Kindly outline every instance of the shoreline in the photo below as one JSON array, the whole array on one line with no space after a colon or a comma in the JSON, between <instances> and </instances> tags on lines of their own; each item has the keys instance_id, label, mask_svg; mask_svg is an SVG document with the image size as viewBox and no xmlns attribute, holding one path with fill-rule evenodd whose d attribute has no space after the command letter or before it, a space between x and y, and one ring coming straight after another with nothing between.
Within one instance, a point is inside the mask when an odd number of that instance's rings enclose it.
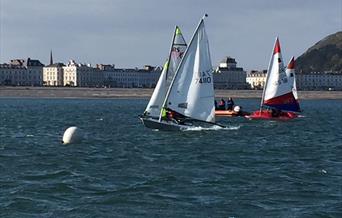
<instances>
[{"instance_id":1,"label":"shoreline","mask_svg":"<svg viewBox=\"0 0 342 218\"><path fill-rule=\"evenodd\" d=\"M74 99L121 99L125 98L132 99L149 99L154 89L140 88L92 88L70 87L10 87L2 86L0 89L0 98L46 98L55 99L59 98ZM260 99L262 94L262 90L215 90L215 98L226 98L230 97L239 99ZM299 99L342 99L342 91L299 91L298 93Z\"/></svg>"}]
</instances>

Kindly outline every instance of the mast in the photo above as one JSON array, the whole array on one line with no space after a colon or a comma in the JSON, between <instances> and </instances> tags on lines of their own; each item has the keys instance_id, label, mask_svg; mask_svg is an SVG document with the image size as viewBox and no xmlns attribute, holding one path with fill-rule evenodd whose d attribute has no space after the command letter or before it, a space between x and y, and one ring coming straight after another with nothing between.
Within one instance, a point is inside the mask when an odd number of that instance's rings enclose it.
<instances>
[{"instance_id":1,"label":"mast","mask_svg":"<svg viewBox=\"0 0 342 218\"><path fill-rule=\"evenodd\" d=\"M268 65L268 70L267 70L265 83L263 89L262 97L260 105L260 112L261 114L262 106L264 101L265 93L267 86L269 76L270 72L270 67L273 61L274 57L274 49L277 42L277 40L280 40L278 39L280 38L276 37L273 49L272 50L271 58Z\"/></svg>"},{"instance_id":2,"label":"mast","mask_svg":"<svg viewBox=\"0 0 342 218\"><path fill-rule=\"evenodd\" d=\"M174 41L176 36L176 32L178 27L176 24L172 40L171 45L169 52L168 60L167 61L167 65L166 65L167 67L165 79L167 80L168 76L169 67L172 51L174 45ZM161 109L159 117L159 122L161 121L162 115L162 111L164 108L164 102L163 105L162 104Z\"/></svg>"},{"instance_id":3,"label":"mast","mask_svg":"<svg viewBox=\"0 0 342 218\"><path fill-rule=\"evenodd\" d=\"M171 92L172 87L175 81L175 78L178 76L180 67L182 66L184 59L183 57L181 60L181 61L178 66L175 74L168 89L164 102L162 108L165 108L167 103L167 99L168 99ZM195 36L196 36L200 26L201 26L204 21L204 18L209 16L206 13L201 19L197 27L196 28L194 33L188 45L184 54L184 57L187 54L191 44L192 44ZM161 120L161 115L159 121L160 122ZM186 116L183 114L182 114L182 115Z\"/></svg>"}]
</instances>

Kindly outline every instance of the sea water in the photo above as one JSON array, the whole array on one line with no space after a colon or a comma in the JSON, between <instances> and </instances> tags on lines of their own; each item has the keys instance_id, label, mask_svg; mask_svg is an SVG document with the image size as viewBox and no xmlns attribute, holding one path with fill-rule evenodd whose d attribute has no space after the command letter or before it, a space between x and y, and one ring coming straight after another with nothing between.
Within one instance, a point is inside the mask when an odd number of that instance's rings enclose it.
<instances>
[{"instance_id":1,"label":"sea water","mask_svg":"<svg viewBox=\"0 0 342 218\"><path fill-rule=\"evenodd\" d=\"M140 123L138 116L145 108L148 100L125 99L0 99L0 217L342 217L342 100L301 100L304 117L286 122L268 121L252 121L242 118L224 118L218 121L228 128L207 129L194 129L194 131L176 132L154 131L146 128ZM82 130L83 140L80 144L66 145L61 144L63 133L69 126L76 126ZM259 100L233 99L247 111L258 109Z\"/></svg>"}]
</instances>

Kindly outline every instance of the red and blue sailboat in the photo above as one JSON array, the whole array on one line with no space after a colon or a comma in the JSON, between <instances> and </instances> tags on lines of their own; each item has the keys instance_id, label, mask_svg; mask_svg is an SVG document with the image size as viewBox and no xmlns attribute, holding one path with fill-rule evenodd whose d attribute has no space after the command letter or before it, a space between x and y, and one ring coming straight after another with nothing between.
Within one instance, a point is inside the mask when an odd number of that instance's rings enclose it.
<instances>
[{"instance_id":1,"label":"red and blue sailboat","mask_svg":"<svg viewBox=\"0 0 342 218\"><path fill-rule=\"evenodd\" d=\"M297 112L300 112L300 107L298 101L297 91L295 90L294 63L294 58L292 58L288 66L287 70L285 69L281 53L280 43L278 38L276 38L273 51L269 65L268 69L260 107L260 110L254 112L246 117L250 119L276 119L285 120L292 119L298 117Z\"/></svg>"}]
</instances>

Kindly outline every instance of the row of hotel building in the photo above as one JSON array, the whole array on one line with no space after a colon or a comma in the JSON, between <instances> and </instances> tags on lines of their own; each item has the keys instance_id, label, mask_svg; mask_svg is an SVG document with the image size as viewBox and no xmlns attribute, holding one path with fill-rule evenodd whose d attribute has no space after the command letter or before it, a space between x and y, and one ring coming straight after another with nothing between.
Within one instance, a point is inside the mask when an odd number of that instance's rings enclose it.
<instances>
[{"instance_id":1,"label":"row of hotel building","mask_svg":"<svg viewBox=\"0 0 342 218\"><path fill-rule=\"evenodd\" d=\"M66 65L62 63L53 63L51 57L49 65L45 66L38 60L34 60L29 58L27 60L17 59L5 64L0 64L0 85L23 86L64 86L87 87L96 87L151 88L155 87L160 75L162 68L145 65L143 69L134 68L132 69L119 69L112 65L97 64L94 68L88 64L80 64L70 60ZM265 83L266 75L266 71L251 71L247 73L242 67L237 67L237 63L234 58L229 57L225 57L214 71L214 85L216 89L262 89ZM297 87L300 90L342 90L342 72L312 72L310 73L301 73L296 75Z\"/></svg>"}]
</instances>

